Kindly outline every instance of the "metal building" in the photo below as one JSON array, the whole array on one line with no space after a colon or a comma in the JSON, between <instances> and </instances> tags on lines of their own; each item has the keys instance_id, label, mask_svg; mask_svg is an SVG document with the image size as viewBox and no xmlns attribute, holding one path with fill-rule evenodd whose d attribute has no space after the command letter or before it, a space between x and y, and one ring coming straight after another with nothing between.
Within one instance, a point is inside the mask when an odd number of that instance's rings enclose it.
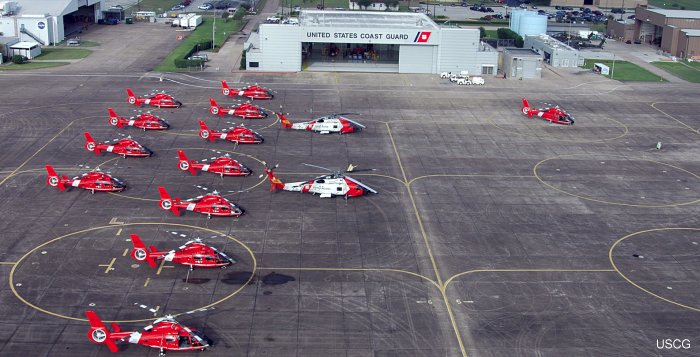
<instances>
[{"instance_id":1,"label":"metal building","mask_svg":"<svg viewBox=\"0 0 700 357\"><path fill-rule=\"evenodd\" d=\"M524 10L515 10L511 12L509 23L509 29L515 32L522 36L529 35L538 35L547 33L547 23L548 19L546 15L541 15L537 12Z\"/></svg>"},{"instance_id":2,"label":"metal building","mask_svg":"<svg viewBox=\"0 0 700 357\"><path fill-rule=\"evenodd\" d=\"M527 79L540 79L542 75L542 55L529 49L511 48L506 48L503 52L503 60L502 65L504 74L506 79L516 79L520 80Z\"/></svg>"},{"instance_id":3,"label":"metal building","mask_svg":"<svg viewBox=\"0 0 700 357\"><path fill-rule=\"evenodd\" d=\"M579 53L579 51L547 35L526 35L524 38L524 48L533 50L543 56L544 63L548 64L554 67L576 67L583 66L585 60Z\"/></svg>"},{"instance_id":4,"label":"metal building","mask_svg":"<svg viewBox=\"0 0 700 357\"><path fill-rule=\"evenodd\" d=\"M662 51L676 57L687 58L694 58L700 56L700 44L697 38L697 30L700 30L700 11L694 11L638 8L635 11L635 19L634 40L658 46Z\"/></svg>"},{"instance_id":5,"label":"metal building","mask_svg":"<svg viewBox=\"0 0 700 357\"><path fill-rule=\"evenodd\" d=\"M13 1L3 1L0 14L0 33L7 37L17 37L22 41L35 41L43 46L61 42L68 36L81 31L91 23L96 23L102 16L103 0L17 0ZM11 13L7 13L6 8L8 3L13 3Z\"/></svg>"},{"instance_id":6,"label":"metal building","mask_svg":"<svg viewBox=\"0 0 700 357\"><path fill-rule=\"evenodd\" d=\"M312 71L334 71L420 73L460 72L466 70L473 74L496 75L498 68L498 53L493 47L481 42L479 30L475 28L441 27L422 13L392 13L301 10L298 25L286 24L260 24L258 33L252 33L245 44L247 70L294 72L305 70Z\"/></svg>"}]
</instances>

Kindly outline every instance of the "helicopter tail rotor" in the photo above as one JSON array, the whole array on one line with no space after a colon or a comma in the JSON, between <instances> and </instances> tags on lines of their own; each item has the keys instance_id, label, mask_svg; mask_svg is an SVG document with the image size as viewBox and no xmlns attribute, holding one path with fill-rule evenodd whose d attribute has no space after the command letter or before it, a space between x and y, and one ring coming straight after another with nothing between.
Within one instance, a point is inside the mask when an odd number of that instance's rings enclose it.
<instances>
[{"instance_id":1,"label":"helicopter tail rotor","mask_svg":"<svg viewBox=\"0 0 700 357\"><path fill-rule=\"evenodd\" d=\"M150 248L150 252L145 246L137 234L131 234L131 239L133 246L131 254L132 258L138 261L145 261L153 268L157 267L156 259L152 253L157 253L157 250L152 245Z\"/></svg>"},{"instance_id":2,"label":"helicopter tail rotor","mask_svg":"<svg viewBox=\"0 0 700 357\"><path fill-rule=\"evenodd\" d=\"M87 335L89 339L95 343L100 344L105 344L111 352L118 352L118 348L114 340L110 335L111 333L98 316L94 311L89 310L85 312L91 327ZM112 326L115 331L113 332L121 332L121 330L117 324L113 322Z\"/></svg>"},{"instance_id":3,"label":"helicopter tail rotor","mask_svg":"<svg viewBox=\"0 0 700 357\"><path fill-rule=\"evenodd\" d=\"M274 165L276 166L271 168L266 166L265 168L265 172L269 181L271 185L270 187L270 191L274 191L277 189L284 189L285 184L275 175L274 170L277 166L278 165Z\"/></svg>"},{"instance_id":4,"label":"helicopter tail rotor","mask_svg":"<svg viewBox=\"0 0 700 357\"><path fill-rule=\"evenodd\" d=\"M64 176L63 179L58 175L51 165L46 165L46 169L48 173L47 184L50 186L59 188L59 190L64 191L66 190L65 185L66 182L67 184L67 177Z\"/></svg>"}]
</instances>

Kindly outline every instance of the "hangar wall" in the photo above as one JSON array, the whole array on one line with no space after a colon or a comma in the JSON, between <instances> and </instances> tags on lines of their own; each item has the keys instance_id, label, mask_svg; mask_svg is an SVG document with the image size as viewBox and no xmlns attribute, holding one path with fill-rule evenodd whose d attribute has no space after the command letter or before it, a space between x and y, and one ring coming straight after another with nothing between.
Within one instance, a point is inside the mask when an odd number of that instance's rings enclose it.
<instances>
[{"instance_id":1,"label":"hangar wall","mask_svg":"<svg viewBox=\"0 0 700 357\"><path fill-rule=\"evenodd\" d=\"M437 50L438 46L410 45L400 45L399 60L399 73L437 73L437 59L438 55Z\"/></svg>"},{"instance_id":2,"label":"hangar wall","mask_svg":"<svg viewBox=\"0 0 700 357\"><path fill-rule=\"evenodd\" d=\"M299 36L300 26L268 24L264 26L260 26L260 49L262 53L262 59L260 65L260 69L266 71L293 72L301 71L302 60L300 34Z\"/></svg>"}]
</instances>

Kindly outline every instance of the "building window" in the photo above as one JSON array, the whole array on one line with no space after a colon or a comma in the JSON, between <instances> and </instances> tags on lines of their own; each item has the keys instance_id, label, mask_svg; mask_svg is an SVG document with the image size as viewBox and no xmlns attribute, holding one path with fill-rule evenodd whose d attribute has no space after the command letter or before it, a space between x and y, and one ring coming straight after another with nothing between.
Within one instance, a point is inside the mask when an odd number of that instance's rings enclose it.
<instances>
[{"instance_id":1,"label":"building window","mask_svg":"<svg viewBox=\"0 0 700 357\"><path fill-rule=\"evenodd\" d=\"M482 66L482 74L487 75L491 75L493 74L494 66L486 65L484 66Z\"/></svg>"},{"instance_id":2,"label":"building window","mask_svg":"<svg viewBox=\"0 0 700 357\"><path fill-rule=\"evenodd\" d=\"M249 67L254 68L260 67L259 66L259 62L249 62Z\"/></svg>"},{"instance_id":3,"label":"building window","mask_svg":"<svg viewBox=\"0 0 700 357\"><path fill-rule=\"evenodd\" d=\"M569 59L563 59L562 62L562 67L569 67Z\"/></svg>"}]
</instances>

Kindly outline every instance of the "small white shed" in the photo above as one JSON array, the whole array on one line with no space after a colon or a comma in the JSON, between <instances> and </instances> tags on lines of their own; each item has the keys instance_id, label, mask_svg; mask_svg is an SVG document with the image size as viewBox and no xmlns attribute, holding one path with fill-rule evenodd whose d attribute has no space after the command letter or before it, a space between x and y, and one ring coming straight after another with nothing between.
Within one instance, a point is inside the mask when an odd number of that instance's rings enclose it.
<instances>
[{"instance_id":1,"label":"small white shed","mask_svg":"<svg viewBox=\"0 0 700 357\"><path fill-rule=\"evenodd\" d=\"M594 71L603 75L610 75L610 69L607 65L600 63L594 63Z\"/></svg>"},{"instance_id":2,"label":"small white shed","mask_svg":"<svg viewBox=\"0 0 700 357\"><path fill-rule=\"evenodd\" d=\"M41 54L41 49L40 45L36 42L22 41L24 42L19 42L10 46L13 55L22 55L30 59L37 57Z\"/></svg>"}]
</instances>

